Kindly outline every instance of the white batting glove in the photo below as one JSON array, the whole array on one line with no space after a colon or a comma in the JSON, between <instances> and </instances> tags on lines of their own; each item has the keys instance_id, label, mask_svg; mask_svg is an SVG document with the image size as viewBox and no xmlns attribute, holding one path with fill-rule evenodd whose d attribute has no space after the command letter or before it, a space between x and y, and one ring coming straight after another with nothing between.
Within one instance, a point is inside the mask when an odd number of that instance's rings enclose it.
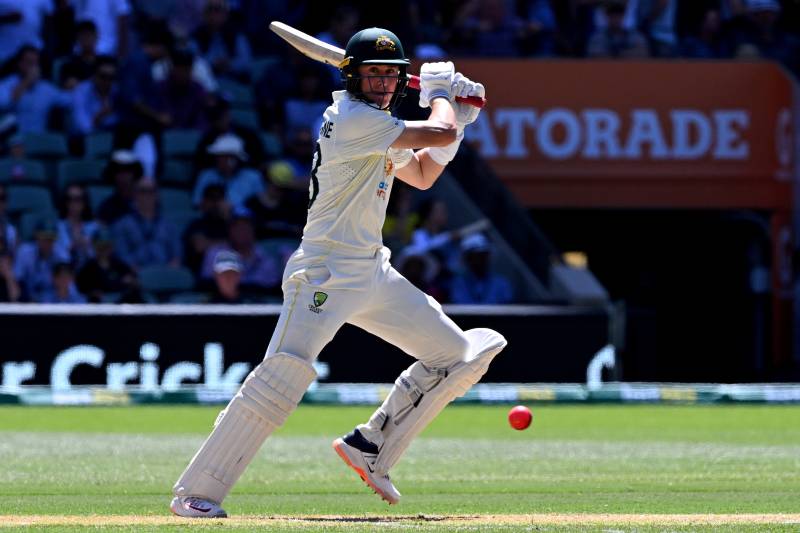
<instances>
[{"instance_id":1,"label":"white batting glove","mask_svg":"<svg viewBox=\"0 0 800 533\"><path fill-rule=\"evenodd\" d=\"M419 103L420 107L425 108L429 107L432 100L437 97L443 97L452 100L453 98L452 89L453 91L454 66L452 62L438 62L434 63L424 63L421 68L420 73L420 94Z\"/></svg>"},{"instance_id":2,"label":"white batting glove","mask_svg":"<svg viewBox=\"0 0 800 533\"><path fill-rule=\"evenodd\" d=\"M452 89L453 105L456 116L457 127L461 130L467 125L470 124L476 120L482 109L465 103L459 103L455 101L455 97L468 97L470 96L485 97L485 87L480 83L474 82L460 73L455 73L453 80Z\"/></svg>"}]
</instances>

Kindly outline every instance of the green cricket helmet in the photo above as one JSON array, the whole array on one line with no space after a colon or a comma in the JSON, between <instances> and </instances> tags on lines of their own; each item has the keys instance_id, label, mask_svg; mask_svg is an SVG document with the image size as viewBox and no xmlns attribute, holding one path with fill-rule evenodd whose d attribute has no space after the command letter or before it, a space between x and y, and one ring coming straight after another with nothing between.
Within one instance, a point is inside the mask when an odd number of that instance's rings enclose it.
<instances>
[{"instance_id":1,"label":"green cricket helmet","mask_svg":"<svg viewBox=\"0 0 800 533\"><path fill-rule=\"evenodd\" d=\"M388 65L396 65L398 69L398 83L387 109L392 110L398 103L400 98L404 97L407 84L407 68L410 62L405 56L403 47L400 41L394 33L385 29L373 27L362 30L353 35L346 45L345 56L340 65L342 80L347 91L351 93L369 105L376 107L375 103L368 99L361 88L362 77L359 73L359 66L371 64ZM370 76L366 78L372 78L378 76Z\"/></svg>"}]
</instances>

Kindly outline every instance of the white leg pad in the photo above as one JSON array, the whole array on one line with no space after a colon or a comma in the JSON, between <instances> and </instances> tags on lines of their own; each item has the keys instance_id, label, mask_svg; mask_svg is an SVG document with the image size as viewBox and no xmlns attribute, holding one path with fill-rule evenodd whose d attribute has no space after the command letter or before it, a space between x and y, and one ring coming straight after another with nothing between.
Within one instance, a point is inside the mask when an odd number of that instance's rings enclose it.
<instances>
[{"instance_id":1,"label":"white leg pad","mask_svg":"<svg viewBox=\"0 0 800 533\"><path fill-rule=\"evenodd\" d=\"M268 357L251 372L235 396L217 418L214 429L192 460L173 488L175 496L196 496L220 504L243 472L265 440L275 429L281 426L300 401L308 387L317 376L311 364L299 357L284 353L277 353Z\"/></svg>"},{"instance_id":2,"label":"white leg pad","mask_svg":"<svg viewBox=\"0 0 800 533\"><path fill-rule=\"evenodd\" d=\"M452 400L463 395L484 375L493 359L508 344L503 336L491 329L477 328L465 332L470 344L470 349L464 360L457 362L446 369L435 369L427 367L421 362L416 362L401 374L383 404L373 415L367 424L359 427L365 437L377 445L380 450L375 463L375 472L386 474L397 462L413 440Z\"/></svg>"}]
</instances>

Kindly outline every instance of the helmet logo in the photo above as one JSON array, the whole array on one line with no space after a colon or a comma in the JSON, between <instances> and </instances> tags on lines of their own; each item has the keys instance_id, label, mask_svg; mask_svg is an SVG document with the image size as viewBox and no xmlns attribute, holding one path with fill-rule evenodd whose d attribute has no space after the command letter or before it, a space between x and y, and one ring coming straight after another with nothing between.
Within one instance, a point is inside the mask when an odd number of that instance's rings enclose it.
<instances>
[{"instance_id":1,"label":"helmet logo","mask_svg":"<svg viewBox=\"0 0 800 533\"><path fill-rule=\"evenodd\" d=\"M375 49L378 51L388 50L393 52L396 51L396 46L395 42L391 40L388 36L382 35L375 41Z\"/></svg>"}]
</instances>

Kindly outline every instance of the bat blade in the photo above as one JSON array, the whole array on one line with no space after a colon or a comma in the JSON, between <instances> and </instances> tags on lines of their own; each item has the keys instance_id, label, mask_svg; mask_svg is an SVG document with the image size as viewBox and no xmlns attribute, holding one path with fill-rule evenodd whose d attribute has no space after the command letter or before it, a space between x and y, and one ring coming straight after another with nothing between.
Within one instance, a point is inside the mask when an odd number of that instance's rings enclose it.
<instances>
[{"instance_id":1,"label":"bat blade","mask_svg":"<svg viewBox=\"0 0 800 533\"><path fill-rule=\"evenodd\" d=\"M290 26L278 21L274 21L269 24L269 28L296 49L305 55L317 61L331 65L338 68L341 62L344 58L345 50L324 42Z\"/></svg>"}]
</instances>

